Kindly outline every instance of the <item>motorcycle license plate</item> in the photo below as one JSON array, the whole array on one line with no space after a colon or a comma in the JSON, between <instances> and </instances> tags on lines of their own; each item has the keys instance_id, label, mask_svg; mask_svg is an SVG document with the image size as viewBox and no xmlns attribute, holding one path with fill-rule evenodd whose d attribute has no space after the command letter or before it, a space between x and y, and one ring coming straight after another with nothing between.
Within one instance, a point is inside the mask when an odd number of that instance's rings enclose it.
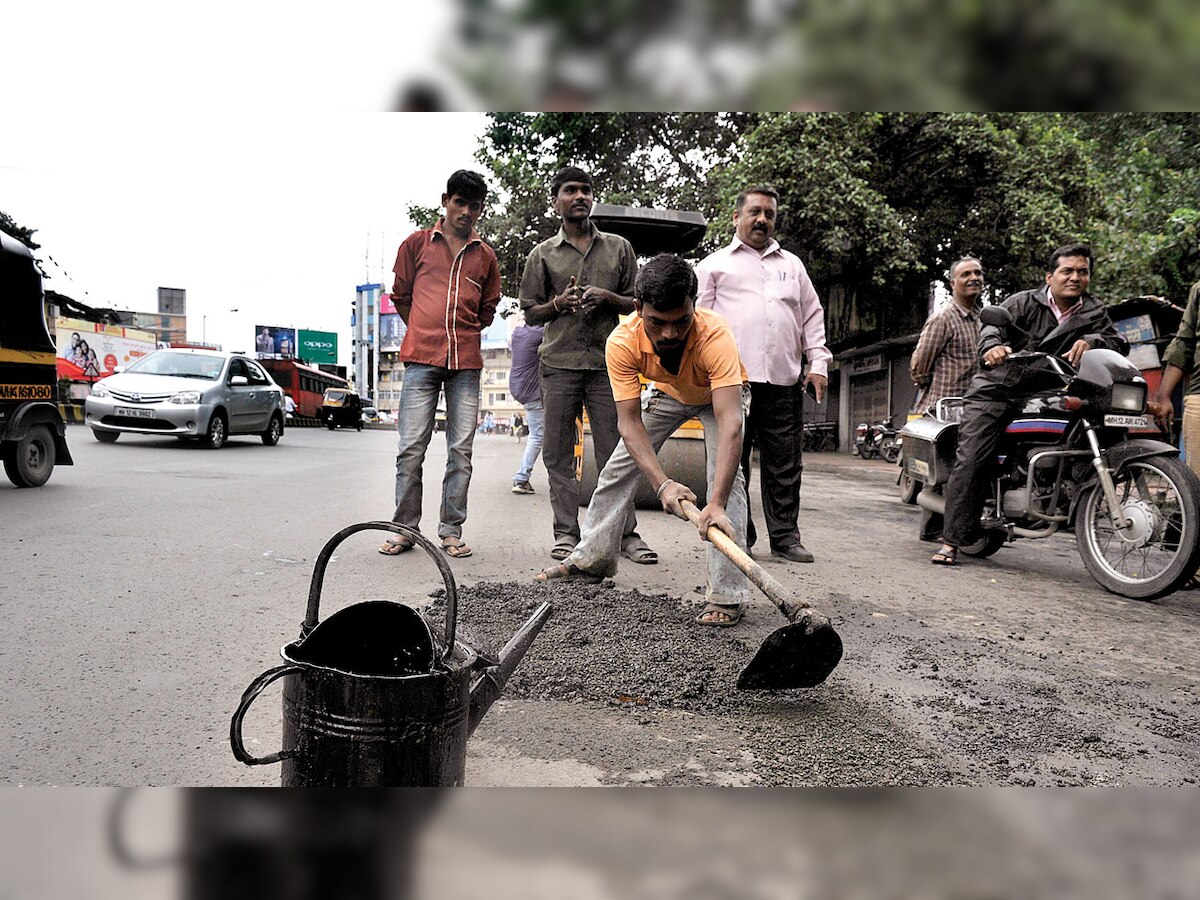
<instances>
[{"instance_id":1,"label":"motorcycle license plate","mask_svg":"<svg viewBox=\"0 0 1200 900\"><path fill-rule=\"evenodd\" d=\"M1150 427L1146 419L1142 416L1109 414L1104 417L1104 426L1133 428L1136 429L1146 429Z\"/></svg>"},{"instance_id":2,"label":"motorcycle license plate","mask_svg":"<svg viewBox=\"0 0 1200 900\"><path fill-rule=\"evenodd\" d=\"M154 417L154 412L149 409L144 409L124 407L116 407L115 411L117 415L138 418L145 418L149 419Z\"/></svg>"}]
</instances>

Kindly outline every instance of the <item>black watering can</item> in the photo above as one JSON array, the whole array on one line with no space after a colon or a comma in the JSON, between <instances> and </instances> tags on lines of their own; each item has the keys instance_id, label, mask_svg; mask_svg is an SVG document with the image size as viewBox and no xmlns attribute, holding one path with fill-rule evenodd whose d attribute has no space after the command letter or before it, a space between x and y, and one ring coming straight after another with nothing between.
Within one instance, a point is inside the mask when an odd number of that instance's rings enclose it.
<instances>
[{"instance_id":1,"label":"black watering can","mask_svg":"<svg viewBox=\"0 0 1200 900\"><path fill-rule=\"evenodd\" d=\"M231 722L230 741L235 758L248 765L282 763L281 782L284 787L457 786L463 783L467 740L496 698L552 612L550 603L541 604L494 659L486 659L456 638L457 591L450 565L437 547L413 528L391 522L369 522L346 527L327 542L316 561L300 638L280 649L285 664L262 673L246 689ZM336 547L350 535L366 530L384 530L407 537L431 555L443 577L446 594L445 634L440 640L413 608L391 601L367 601L342 609L318 625L319 602L326 567ZM250 705L271 682L288 676L283 693L283 750L260 757L250 756L242 740L242 721Z\"/></svg>"}]
</instances>

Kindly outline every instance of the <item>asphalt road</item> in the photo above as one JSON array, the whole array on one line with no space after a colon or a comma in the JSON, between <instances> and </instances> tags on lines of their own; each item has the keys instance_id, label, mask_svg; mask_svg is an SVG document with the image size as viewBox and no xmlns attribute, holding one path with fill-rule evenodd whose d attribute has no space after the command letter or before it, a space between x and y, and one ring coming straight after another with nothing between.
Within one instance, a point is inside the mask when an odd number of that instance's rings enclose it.
<instances>
[{"instance_id":1,"label":"asphalt road","mask_svg":"<svg viewBox=\"0 0 1200 900\"><path fill-rule=\"evenodd\" d=\"M1200 777L1200 705L1195 662L1200 655L1200 592L1179 593L1150 604L1105 594L1087 575L1069 537L1011 545L991 560L947 570L929 566L930 546L917 541L916 511L896 500L892 467L828 454L809 458L802 501L802 535L818 561L810 566L763 560L773 574L832 618L845 644L845 659L824 685L808 691L739 695L731 681L763 636L784 621L764 598L756 597L744 622L732 630L691 626L703 579L702 549L692 526L658 512L640 513L642 533L663 559L656 567L624 565L611 585L555 592L530 585L551 544L545 473L538 467L532 497L508 492L520 449L510 437L479 437L466 538L476 555L451 562L463 595L463 623L483 642L504 640L542 594L556 603L555 616L470 743L466 780L474 785L705 784L1183 784ZM0 638L0 764L7 785L266 785L278 783L277 767L242 767L228 749L228 721L246 684L279 661L278 648L298 635L315 559L326 539L349 524L390 516L395 436L389 431L289 430L276 448L238 437L216 453L171 439L136 437L101 446L80 426L67 431L76 466L58 469L42 490L0 487L0 578L7 621ZM424 605L442 584L435 566L417 552L389 559L374 552L382 534L355 534L339 548L324 583L322 615L359 600L384 597ZM280 747L280 695L273 685L251 711L244 730L250 751L264 754ZM444 448L435 437L427 463L425 533L434 534Z\"/></svg>"}]
</instances>

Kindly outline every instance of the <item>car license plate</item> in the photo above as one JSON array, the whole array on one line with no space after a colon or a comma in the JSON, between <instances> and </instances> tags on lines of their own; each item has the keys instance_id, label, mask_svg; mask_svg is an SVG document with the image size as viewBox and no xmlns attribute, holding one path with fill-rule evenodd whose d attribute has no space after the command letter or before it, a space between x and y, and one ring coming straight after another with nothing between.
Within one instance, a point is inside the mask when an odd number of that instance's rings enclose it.
<instances>
[{"instance_id":1,"label":"car license plate","mask_svg":"<svg viewBox=\"0 0 1200 900\"><path fill-rule=\"evenodd\" d=\"M1142 416L1109 414L1104 416L1104 422L1105 426L1132 428L1137 429L1147 429L1151 427L1146 418Z\"/></svg>"},{"instance_id":2,"label":"car license plate","mask_svg":"<svg viewBox=\"0 0 1200 900\"><path fill-rule=\"evenodd\" d=\"M115 411L117 415L138 418L154 418L154 412L150 409L144 409L124 407L116 407Z\"/></svg>"}]
</instances>

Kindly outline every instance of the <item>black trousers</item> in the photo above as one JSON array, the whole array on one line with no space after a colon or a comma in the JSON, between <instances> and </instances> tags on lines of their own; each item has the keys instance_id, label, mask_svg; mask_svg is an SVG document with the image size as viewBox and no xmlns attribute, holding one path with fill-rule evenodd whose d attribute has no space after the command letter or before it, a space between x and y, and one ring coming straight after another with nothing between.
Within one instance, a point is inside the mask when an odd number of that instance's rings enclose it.
<instances>
[{"instance_id":1,"label":"black trousers","mask_svg":"<svg viewBox=\"0 0 1200 900\"><path fill-rule=\"evenodd\" d=\"M798 527L799 497L803 467L802 454L803 422L803 383L787 386L750 382L751 402L744 435L741 464L748 493L751 474L751 452L754 447L758 447L760 462L760 481L764 517L771 548L784 549L801 541ZM747 544L752 547L757 537L752 514L748 509Z\"/></svg>"},{"instance_id":2,"label":"black trousers","mask_svg":"<svg viewBox=\"0 0 1200 900\"><path fill-rule=\"evenodd\" d=\"M956 547L969 543L976 538L983 505L988 494L988 480L993 468L997 446L1002 435L1024 403L1024 399L1002 399L997 396L1005 390L998 386L986 396L967 396L960 425L955 465L945 490L946 502L942 538L946 544Z\"/></svg>"}]
</instances>

